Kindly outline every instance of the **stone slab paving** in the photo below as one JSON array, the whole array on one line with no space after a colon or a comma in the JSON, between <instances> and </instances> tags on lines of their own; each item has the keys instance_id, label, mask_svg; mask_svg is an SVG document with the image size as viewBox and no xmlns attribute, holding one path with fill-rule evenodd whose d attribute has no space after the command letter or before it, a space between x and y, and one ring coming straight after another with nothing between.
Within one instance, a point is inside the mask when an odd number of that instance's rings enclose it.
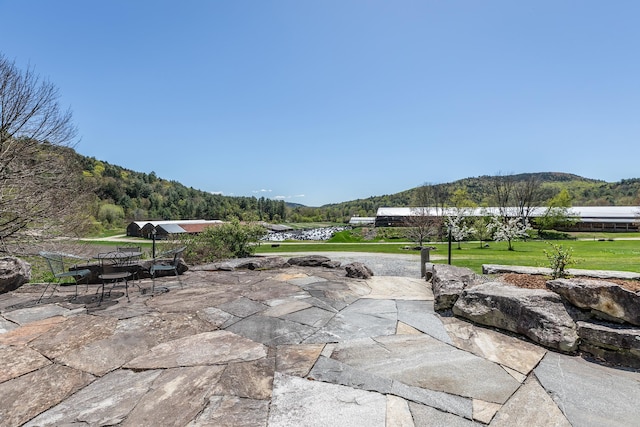
<instances>
[{"instance_id":1,"label":"stone slab paving","mask_svg":"<svg viewBox=\"0 0 640 427\"><path fill-rule=\"evenodd\" d=\"M637 401L640 396L640 375L636 373L610 369L594 363L590 363L580 358L549 352L536 368L534 372L540 383L553 399L572 425L577 426L636 426L640 424L640 406Z\"/></svg>"},{"instance_id":2,"label":"stone slab paving","mask_svg":"<svg viewBox=\"0 0 640 427\"><path fill-rule=\"evenodd\" d=\"M281 319L289 320L298 323L316 328L324 327L326 324L336 316L335 312L316 307L312 307L292 313L283 315Z\"/></svg>"},{"instance_id":3,"label":"stone slab paving","mask_svg":"<svg viewBox=\"0 0 640 427\"><path fill-rule=\"evenodd\" d=\"M543 348L519 338L511 336L489 329L476 326L466 321L451 317L446 317L441 320L454 345L459 348L501 365L525 376L538 364L547 351Z\"/></svg>"},{"instance_id":4,"label":"stone slab paving","mask_svg":"<svg viewBox=\"0 0 640 427\"><path fill-rule=\"evenodd\" d=\"M311 305L303 300L299 299L292 300L274 300L269 303L270 308L262 311L262 315L266 316L275 317L280 317L306 309L311 307Z\"/></svg>"},{"instance_id":5,"label":"stone slab paving","mask_svg":"<svg viewBox=\"0 0 640 427\"><path fill-rule=\"evenodd\" d=\"M426 335L389 335L345 342L336 346L331 357L361 371L374 372L380 376L399 381L407 385L445 392L451 394L503 404L515 391L521 385L498 365L485 359L459 349Z\"/></svg>"},{"instance_id":6,"label":"stone slab paving","mask_svg":"<svg viewBox=\"0 0 640 427\"><path fill-rule=\"evenodd\" d=\"M19 327L19 325L11 321L4 318L0 318L0 334L3 334Z\"/></svg>"},{"instance_id":7,"label":"stone slab paving","mask_svg":"<svg viewBox=\"0 0 640 427\"><path fill-rule=\"evenodd\" d=\"M43 305L15 310L8 313L5 317L5 319L20 325L33 322L33 321L45 319L56 316L65 316L71 314L72 310L52 304L46 304L48 305ZM80 312L84 312L83 308Z\"/></svg>"},{"instance_id":8,"label":"stone slab paving","mask_svg":"<svg viewBox=\"0 0 640 427\"><path fill-rule=\"evenodd\" d=\"M276 373L274 381L274 391L268 423L269 427L280 427L315 426L322 427L336 425L357 427L384 426L386 417L386 398L384 394L372 392L324 382L310 381L297 377Z\"/></svg>"},{"instance_id":9,"label":"stone slab paving","mask_svg":"<svg viewBox=\"0 0 640 427\"><path fill-rule=\"evenodd\" d=\"M424 280L407 277L374 276L364 282L371 291L364 296L371 299L384 299L407 300L415 301L428 300L432 301L434 298L431 288L424 286Z\"/></svg>"},{"instance_id":10,"label":"stone slab paving","mask_svg":"<svg viewBox=\"0 0 640 427\"><path fill-rule=\"evenodd\" d=\"M397 300L398 316L398 321L411 327L421 332L429 335L445 343L452 344L452 340L444 326L439 315L434 311L433 299L427 301L419 300Z\"/></svg>"},{"instance_id":11,"label":"stone slab paving","mask_svg":"<svg viewBox=\"0 0 640 427\"><path fill-rule=\"evenodd\" d=\"M30 421L26 426L53 426L77 423L89 425L114 425L123 421L136 405L139 399L151 390L153 382L163 371L157 370L137 373L129 370L120 370L111 373L93 382L42 414Z\"/></svg>"},{"instance_id":12,"label":"stone slab paving","mask_svg":"<svg viewBox=\"0 0 640 427\"><path fill-rule=\"evenodd\" d=\"M535 377L531 376L526 381L501 409L500 408L491 425L495 427L507 427L515 425L534 426L572 427L571 424L553 401L549 394L544 390Z\"/></svg>"},{"instance_id":13,"label":"stone slab paving","mask_svg":"<svg viewBox=\"0 0 640 427\"><path fill-rule=\"evenodd\" d=\"M26 346L12 346L0 345L0 359L4 362L0 371L0 384L7 380L21 376L27 373L35 371L53 363L40 353Z\"/></svg>"},{"instance_id":14,"label":"stone slab paving","mask_svg":"<svg viewBox=\"0 0 640 427\"><path fill-rule=\"evenodd\" d=\"M415 263L416 277L384 276L380 272L396 272L401 265L388 258L369 258L377 275L367 280L345 278L344 269L301 267L259 271L214 271L198 267L182 275L182 286L172 277L156 280L156 293L151 295L151 280L130 288L130 303L118 286L98 305L94 287L80 289L80 298L72 300L74 290L63 286L52 297L35 304L44 286L27 286L0 297L0 426L120 425L125 426L155 425L268 427L277 426L359 426L376 427L553 425L566 426L638 425L637 398L640 394L640 374L606 367L574 357L553 353L529 342L434 312L431 285L417 278L420 266Z\"/></svg>"},{"instance_id":15,"label":"stone slab paving","mask_svg":"<svg viewBox=\"0 0 640 427\"><path fill-rule=\"evenodd\" d=\"M395 301L391 300L382 300L360 299L345 308L333 317L325 326L304 341L310 343L320 343L339 342L372 336L385 335L391 335L395 333L397 322L397 310Z\"/></svg>"}]
</instances>

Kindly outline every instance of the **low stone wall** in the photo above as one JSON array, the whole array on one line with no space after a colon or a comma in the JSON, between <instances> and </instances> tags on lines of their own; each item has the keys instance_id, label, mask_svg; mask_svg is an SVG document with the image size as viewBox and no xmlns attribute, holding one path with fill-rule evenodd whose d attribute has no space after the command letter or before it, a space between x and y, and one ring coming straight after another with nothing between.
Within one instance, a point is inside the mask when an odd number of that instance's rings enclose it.
<instances>
[{"instance_id":1,"label":"low stone wall","mask_svg":"<svg viewBox=\"0 0 640 427\"><path fill-rule=\"evenodd\" d=\"M494 280L489 276L476 274L470 269L441 264L426 263L427 280L431 282L434 294L434 305L437 311L447 312L482 325L498 328L522 335L533 341L550 349L566 353L588 355L613 365L640 369L640 295L604 279L593 279L579 278L548 280L546 289L525 289Z\"/></svg>"}]
</instances>

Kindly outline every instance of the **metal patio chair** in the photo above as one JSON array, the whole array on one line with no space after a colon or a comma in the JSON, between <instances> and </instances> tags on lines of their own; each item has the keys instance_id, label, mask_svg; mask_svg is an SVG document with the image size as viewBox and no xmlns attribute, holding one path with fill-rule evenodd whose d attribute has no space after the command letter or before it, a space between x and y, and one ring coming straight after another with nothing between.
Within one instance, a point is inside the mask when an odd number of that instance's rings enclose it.
<instances>
[{"instance_id":1,"label":"metal patio chair","mask_svg":"<svg viewBox=\"0 0 640 427\"><path fill-rule=\"evenodd\" d=\"M65 258L71 258L81 260L85 260L82 258L71 254L67 254L43 251L38 254L45 259L54 278L54 282L49 282L37 302L39 304L50 285L53 287L50 297L54 294L62 279L71 278L75 285L75 295L73 299L77 298L78 294L78 282L86 278L86 284L88 289L89 276L91 275L91 270L87 269L81 269L68 271L65 267Z\"/></svg>"},{"instance_id":2,"label":"metal patio chair","mask_svg":"<svg viewBox=\"0 0 640 427\"><path fill-rule=\"evenodd\" d=\"M172 271L175 275L178 280L181 288L183 287L182 282L179 276L178 267L183 253L186 249L186 247L179 248L167 251L160 254L155 258L153 259L153 263L149 271L152 277L152 294L154 293L155 287L155 283L156 273L162 271ZM165 259L167 258L172 258L172 260L169 264L165 264L159 263L159 259Z\"/></svg>"},{"instance_id":3,"label":"metal patio chair","mask_svg":"<svg viewBox=\"0 0 640 427\"><path fill-rule=\"evenodd\" d=\"M117 252L124 253L128 253L132 255L124 261L123 261L121 265L126 268L131 274L132 279L137 281L139 284L140 280L140 269L139 262L142 257L142 248L139 246L128 246L124 247L117 247Z\"/></svg>"}]
</instances>

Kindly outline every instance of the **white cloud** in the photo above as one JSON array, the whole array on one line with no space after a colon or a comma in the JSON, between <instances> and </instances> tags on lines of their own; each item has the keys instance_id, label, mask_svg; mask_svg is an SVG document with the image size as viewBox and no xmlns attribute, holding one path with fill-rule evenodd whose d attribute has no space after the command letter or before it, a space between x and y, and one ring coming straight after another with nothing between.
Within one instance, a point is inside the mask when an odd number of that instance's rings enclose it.
<instances>
[{"instance_id":1,"label":"white cloud","mask_svg":"<svg viewBox=\"0 0 640 427\"><path fill-rule=\"evenodd\" d=\"M261 190L257 190L251 191L254 193L269 193L273 191L269 189L259 189Z\"/></svg>"},{"instance_id":2,"label":"white cloud","mask_svg":"<svg viewBox=\"0 0 640 427\"><path fill-rule=\"evenodd\" d=\"M283 200L295 198L304 198L305 196L304 194L300 194L298 195L292 195L286 196L278 195L280 196L275 196L274 199L279 200Z\"/></svg>"}]
</instances>

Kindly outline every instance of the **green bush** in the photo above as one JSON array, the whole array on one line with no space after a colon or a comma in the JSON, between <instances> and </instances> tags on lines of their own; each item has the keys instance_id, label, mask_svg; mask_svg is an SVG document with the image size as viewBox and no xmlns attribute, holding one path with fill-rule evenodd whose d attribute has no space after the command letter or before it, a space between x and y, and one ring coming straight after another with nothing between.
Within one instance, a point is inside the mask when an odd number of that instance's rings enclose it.
<instances>
[{"instance_id":1,"label":"green bush","mask_svg":"<svg viewBox=\"0 0 640 427\"><path fill-rule=\"evenodd\" d=\"M569 240L574 239L569 233L561 232L553 230L542 230L538 232L538 238L546 240Z\"/></svg>"},{"instance_id":2,"label":"green bush","mask_svg":"<svg viewBox=\"0 0 640 427\"><path fill-rule=\"evenodd\" d=\"M97 219L107 226L111 227L115 225L120 225L124 220L124 211L122 207L114 204L105 203L100 206L98 212L98 217Z\"/></svg>"},{"instance_id":3,"label":"green bush","mask_svg":"<svg viewBox=\"0 0 640 427\"><path fill-rule=\"evenodd\" d=\"M380 227L375 229L376 233L376 240L381 241L395 240L406 241L406 227Z\"/></svg>"},{"instance_id":4,"label":"green bush","mask_svg":"<svg viewBox=\"0 0 640 427\"><path fill-rule=\"evenodd\" d=\"M249 224L243 224L236 220L219 225L208 227L200 234L192 236L181 237L181 241L187 248L184 254L185 261L192 264L200 264L225 259L246 257L252 255L255 251L256 245L260 238L264 236L266 232L265 228L259 225Z\"/></svg>"},{"instance_id":5,"label":"green bush","mask_svg":"<svg viewBox=\"0 0 640 427\"><path fill-rule=\"evenodd\" d=\"M565 249L562 245L552 244L554 243L548 243L552 248L552 250L543 250L544 253L548 260L549 266L552 270L552 275L553 279L566 277L566 269L571 265L576 264L577 261L573 258L573 249L569 248Z\"/></svg>"}]
</instances>

